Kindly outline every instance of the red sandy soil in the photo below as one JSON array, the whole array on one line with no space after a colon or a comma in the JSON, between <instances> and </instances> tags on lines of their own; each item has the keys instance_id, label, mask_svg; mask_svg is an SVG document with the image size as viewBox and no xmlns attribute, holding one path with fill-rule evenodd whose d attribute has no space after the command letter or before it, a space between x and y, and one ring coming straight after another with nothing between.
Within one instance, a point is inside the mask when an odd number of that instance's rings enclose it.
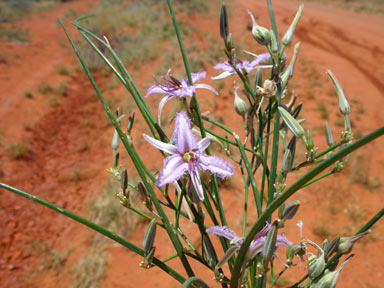
<instances>
[{"instance_id":1,"label":"red sandy soil","mask_svg":"<svg viewBox=\"0 0 384 288\"><path fill-rule=\"evenodd\" d=\"M74 55L60 43L67 41L56 20L70 9L75 9L83 13L90 10L89 5L97 1L80 1L65 4L46 12L30 16L21 22L31 35L28 44L0 42L0 51L6 55L6 63L0 64L1 101L0 110L0 130L2 134L0 152L1 173L0 180L48 200L86 217L85 207L90 196L99 192L107 178L105 170L111 163L110 141L113 130L106 126L101 105L90 94L91 88L83 73L75 72L70 76L59 76L56 72L60 66L71 65L74 71L77 66ZM336 138L343 129L336 125L341 118L335 96L328 92L333 88L324 71L331 69L342 84L351 104L354 132L363 135L383 124L384 52L384 19L380 16L361 14L307 3L294 40L303 42L293 82L305 109L302 115L307 120L304 126L312 129L315 142L321 150L326 147L322 125L323 121L318 103L324 103L328 110L328 117ZM0 191L0 287L69 287L72 277L70 269L86 249L93 232L56 213L9 192ZM358 230L360 226L382 208L384 199L382 185L372 191L351 177L357 166L369 167L368 179L378 178L384 185L384 179L379 172L384 168L384 156L379 152L384 142L381 138L364 149L359 163L351 158L350 165L344 172L298 192L294 198L301 200L302 205L294 220L285 229L291 241L299 241L299 235L294 221L303 218L305 236L318 242L322 241L318 231L326 229L333 237L338 234L348 235ZM376 288L384 286L382 269L384 262L383 224L377 223L370 237L355 246L356 255L341 274L338 287L355 287ZM110 247L107 274L100 287L181 287L178 283L155 267L148 271L138 268L141 258L123 248ZM252 11L261 25L269 22L265 1L238 1L232 5L231 28L235 39L242 38L251 48L257 46L246 29L250 22L246 9ZM30 250L32 241L46 242L49 247L62 251L70 247L74 248L61 274L50 272L37 272L38 256ZM225 205L229 224L238 233L241 228L241 200L240 179L233 179L230 188L223 189L222 196ZM227 115L233 115L232 98L224 93L214 106L211 99L204 99L203 111L210 110L212 114L224 115L226 125L238 130L242 129L241 118L229 121ZM69 94L60 99L60 106L54 107L49 106L46 95L39 94L37 87L43 82L56 84L62 81L68 82ZM276 16L280 33L287 28L297 9L299 1L274 1ZM193 16L193 20L205 32L218 35L217 12L207 16ZM8 145L21 142L29 143L32 151L26 160L12 160L7 151ZM160 231L156 239L157 257L164 258L172 254L166 234ZM143 159L152 168L161 169L153 160L157 151L149 152L149 145L140 145L139 132L134 139L139 151L144 152ZM287 286L306 271L296 266L285 278ZM141 226L130 240L140 247L144 230ZM139 84L149 80L153 74L148 67L137 79ZM214 287L213 275L205 271L198 274ZM70 181L75 169L81 170L81 181ZM169 263L181 272L181 266L177 259ZM23 95L26 90L31 90L34 96L31 100ZM192 224L183 223L189 232L193 231ZM249 219L256 218L255 212L250 210ZM86 144L90 147L84 151L79 148ZM292 182L300 173L287 180ZM290 59L292 49L288 49L287 54ZM197 272L203 270L194 263ZM233 82L231 78L227 83L227 88ZM211 68L208 75L214 75ZM191 237L197 243L199 238Z\"/></svg>"}]
</instances>

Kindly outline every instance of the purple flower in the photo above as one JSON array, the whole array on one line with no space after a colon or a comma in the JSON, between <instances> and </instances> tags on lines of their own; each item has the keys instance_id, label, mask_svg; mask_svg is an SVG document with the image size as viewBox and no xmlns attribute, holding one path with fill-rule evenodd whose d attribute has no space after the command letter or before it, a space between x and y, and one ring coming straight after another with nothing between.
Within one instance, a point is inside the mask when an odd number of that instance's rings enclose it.
<instances>
[{"instance_id":1,"label":"purple flower","mask_svg":"<svg viewBox=\"0 0 384 288\"><path fill-rule=\"evenodd\" d=\"M256 234L249 247L248 254L248 258L251 260L258 254L262 252L265 242L267 238L266 235L270 229L271 225L267 223L265 227ZM207 228L207 232L218 236L223 237L231 241L231 245L232 244L238 247L237 252L239 250L244 240L244 237L240 237L235 234L232 230L225 226L215 226L213 227ZM286 237L283 233L282 235L277 235L276 248L283 246L291 246L292 244Z\"/></svg>"},{"instance_id":2,"label":"purple flower","mask_svg":"<svg viewBox=\"0 0 384 288\"><path fill-rule=\"evenodd\" d=\"M209 138L206 137L197 142L196 137L192 132L190 124L190 120L184 112L182 112L177 114L175 124L174 136L175 140L175 145L167 143L164 143L144 134L144 139L157 148L171 155L164 160L164 164L159 177L156 182L157 187L172 183L181 178L184 174L188 173L191 181L200 200L204 200L204 195L199 173L199 171L203 171L208 170L212 173L223 179L230 176L234 173L234 169L232 165L218 157L204 154L204 150L209 146L210 142Z\"/></svg>"},{"instance_id":3,"label":"purple flower","mask_svg":"<svg viewBox=\"0 0 384 288\"><path fill-rule=\"evenodd\" d=\"M172 69L169 69L166 75L162 77L163 81L162 83L157 83L157 85L154 85L149 88L145 97L147 97L151 94L155 93L162 94L166 94L166 96L161 100L159 104L158 117L160 124L160 119L161 113L166 102L175 97L183 98L187 96L192 97L197 88L204 88L209 90L213 92L218 95L218 93L215 89L210 86L206 84L194 84L199 80L206 77L206 72L195 73L191 73L192 80L192 84L189 83L188 78L186 78L180 82L170 73Z\"/></svg>"},{"instance_id":4,"label":"purple flower","mask_svg":"<svg viewBox=\"0 0 384 288\"><path fill-rule=\"evenodd\" d=\"M240 59L236 59L236 66L241 72L243 69L248 73L253 70L259 68L269 68L273 66L271 65L258 65L262 62L270 57L270 53L266 53L264 54L258 55L254 60L250 62L248 61L241 61ZM217 76L210 78L215 80L220 79L222 79L236 73L235 69L232 66L227 60L226 62L220 63L214 66L213 68L216 69L224 70L224 72L223 72Z\"/></svg>"}]
</instances>

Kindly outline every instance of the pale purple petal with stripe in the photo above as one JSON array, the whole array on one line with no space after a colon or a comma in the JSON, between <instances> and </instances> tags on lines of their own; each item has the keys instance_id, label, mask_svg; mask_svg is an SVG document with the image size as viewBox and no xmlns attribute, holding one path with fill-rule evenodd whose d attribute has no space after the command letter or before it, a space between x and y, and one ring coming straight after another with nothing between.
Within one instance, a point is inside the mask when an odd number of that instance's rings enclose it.
<instances>
[{"instance_id":1,"label":"pale purple petal with stripe","mask_svg":"<svg viewBox=\"0 0 384 288\"><path fill-rule=\"evenodd\" d=\"M285 246L292 246L292 242L290 242L287 238L283 232L281 235L277 235L276 246L276 247Z\"/></svg>"},{"instance_id":2,"label":"pale purple petal with stripe","mask_svg":"<svg viewBox=\"0 0 384 288\"><path fill-rule=\"evenodd\" d=\"M204 70L203 72L195 73L191 73L192 82L193 82L192 84L200 80L201 79L206 77L206 73ZM189 83L187 78L186 77L186 82Z\"/></svg>"},{"instance_id":3,"label":"pale purple petal with stripe","mask_svg":"<svg viewBox=\"0 0 384 288\"><path fill-rule=\"evenodd\" d=\"M189 169L189 172L192 183L195 190L200 200L203 201L204 199L204 193L203 188L202 186L200 177L198 171L194 169Z\"/></svg>"},{"instance_id":4,"label":"pale purple petal with stripe","mask_svg":"<svg viewBox=\"0 0 384 288\"><path fill-rule=\"evenodd\" d=\"M177 147L174 145L162 142L152 137L145 134L143 134L144 139L152 145L157 148L169 154L173 154L178 153Z\"/></svg>"},{"instance_id":5,"label":"pale purple petal with stripe","mask_svg":"<svg viewBox=\"0 0 384 288\"><path fill-rule=\"evenodd\" d=\"M271 224L270 224L267 222L263 229L262 229L254 236L254 240L256 240L261 237L263 236L270 230Z\"/></svg>"},{"instance_id":6,"label":"pale purple petal with stripe","mask_svg":"<svg viewBox=\"0 0 384 288\"><path fill-rule=\"evenodd\" d=\"M164 94L168 93L166 92L160 87L156 85L152 85L148 90L146 95L144 96L147 97L151 94L156 94L154 93L160 94Z\"/></svg>"},{"instance_id":7,"label":"pale purple petal with stripe","mask_svg":"<svg viewBox=\"0 0 384 288\"><path fill-rule=\"evenodd\" d=\"M269 53L266 53L258 55L255 59L250 62L251 66L253 66L259 64L264 61L270 58L270 54ZM271 66L270 64L269 66Z\"/></svg>"},{"instance_id":8,"label":"pale purple petal with stripe","mask_svg":"<svg viewBox=\"0 0 384 288\"><path fill-rule=\"evenodd\" d=\"M207 89L216 94L217 95L219 94L214 88L207 84L195 84L194 87L197 88L202 88Z\"/></svg>"},{"instance_id":9,"label":"pale purple petal with stripe","mask_svg":"<svg viewBox=\"0 0 384 288\"><path fill-rule=\"evenodd\" d=\"M228 63L228 61L225 62L216 64L213 68L215 69L222 70L232 73L235 73L235 71L233 67Z\"/></svg>"},{"instance_id":10,"label":"pale purple petal with stripe","mask_svg":"<svg viewBox=\"0 0 384 288\"><path fill-rule=\"evenodd\" d=\"M187 171L188 169L188 165L179 154L175 154L166 158L164 161L163 169L161 170L160 175L156 182L157 187L158 186L162 186L166 184L169 184L174 182L181 178Z\"/></svg>"},{"instance_id":11,"label":"pale purple petal with stripe","mask_svg":"<svg viewBox=\"0 0 384 288\"><path fill-rule=\"evenodd\" d=\"M211 79L216 80L222 79L234 74L235 74L235 72L231 72L225 71L218 75L213 77L211 77Z\"/></svg>"},{"instance_id":12,"label":"pale purple petal with stripe","mask_svg":"<svg viewBox=\"0 0 384 288\"><path fill-rule=\"evenodd\" d=\"M158 113L158 122L160 125L160 120L162 111L166 102L167 102L176 96L172 95L168 95L164 97L163 97L159 104Z\"/></svg>"},{"instance_id":13,"label":"pale purple petal with stripe","mask_svg":"<svg viewBox=\"0 0 384 288\"><path fill-rule=\"evenodd\" d=\"M205 170L209 170L212 174L215 174L222 179L233 175L234 171L234 169L233 165L228 162L227 162L216 156L211 156L203 154L204 155L200 155L200 168L205 171Z\"/></svg>"},{"instance_id":14,"label":"pale purple petal with stripe","mask_svg":"<svg viewBox=\"0 0 384 288\"><path fill-rule=\"evenodd\" d=\"M202 154L210 144L210 139L208 137L204 137L206 138L201 139L198 143L197 145L198 149Z\"/></svg>"},{"instance_id":15,"label":"pale purple petal with stripe","mask_svg":"<svg viewBox=\"0 0 384 288\"><path fill-rule=\"evenodd\" d=\"M196 137L193 133L191 129L190 120L185 112L181 112L177 114L175 122L175 129L174 134L176 145L180 154L184 154L197 148L197 142Z\"/></svg>"}]
</instances>

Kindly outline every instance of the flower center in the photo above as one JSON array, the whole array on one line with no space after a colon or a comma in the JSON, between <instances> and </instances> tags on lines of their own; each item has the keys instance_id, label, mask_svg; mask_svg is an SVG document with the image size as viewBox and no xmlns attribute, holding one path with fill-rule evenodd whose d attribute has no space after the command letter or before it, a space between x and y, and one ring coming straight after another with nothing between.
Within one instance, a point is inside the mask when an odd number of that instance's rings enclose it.
<instances>
[{"instance_id":1,"label":"flower center","mask_svg":"<svg viewBox=\"0 0 384 288\"><path fill-rule=\"evenodd\" d=\"M188 152L183 155L183 160L186 162L190 162L188 161L196 157L198 155L195 152L191 151Z\"/></svg>"}]
</instances>

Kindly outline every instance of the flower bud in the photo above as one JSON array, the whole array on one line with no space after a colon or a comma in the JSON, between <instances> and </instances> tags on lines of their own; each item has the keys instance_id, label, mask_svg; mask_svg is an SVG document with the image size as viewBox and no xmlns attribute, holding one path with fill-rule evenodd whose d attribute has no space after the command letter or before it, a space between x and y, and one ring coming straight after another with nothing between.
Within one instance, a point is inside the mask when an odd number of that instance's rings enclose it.
<instances>
[{"instance_id":1,"label":"flower bud","mask_svg":"<svg viewBox=\"0 0 384 288\"><path fill-rule=\"evenodd\" d=\"M220 33L221 37L225 40L227 39L229 33L229 29L227 13L225 4L222 4L220 12Z\"/></svg>"},{"instance_id":2,"label":"flower bud","mask_svg":"<svg viewBox=\"0 0 384 288\"><path fill-rule=\"evenodd\" d=\"M287 220L292 219L297 212L300 206L300 201L298 200L291 202L287 204L284 210L283 217L284 220Z\"/></svg>"},{"instance_id":3,"label":"flower bud","mask_svg":"<svg viewBox=\"0 0 384 288\"><path fill-rule=\"evenodd\" d=\"M264 269L267 270L268 268L268 264L272 258L273 255L276 249L277 231L277 222L275 221L271 226L266 236L266 239L263 247L262 254L264 259L263 264Z\"/></svg>"},{"instance_id":4,"label":"flower bud","mask_svg":"<svg viewBox=\"0 0 384 288\"><path fill-rule=\"evenodd\" d=\"M277 53L279 49L278 38L277 40L278 35L274 35L276 34L272 31L274 30L270 30L270 42L271 42L270 46L272 53Z\"/></svg>"},{"instance_id":5,"label":"flower bud","mask_svg":"<svg viewBox=\"0 0 384 288\"><path fill-rule=\"evenodd\" d=\"M140 263L140 267L147 269L151 268L152 266L152 262L154 255L156 247L152 247L148 253L144 256L144 260Z\"/></svg>"},{"instance_id":6,"label":"flower bud","mask_svg":"<svg viewBox=\"0 0 384 288\"><path fill-rule=\"evenodd\" d=\"M125 169L121 172L120 177L120 184L121 188L123 191L124 193L127 190L128 186L128 176L127 169Z\"/></svg>"},{"instance_id":7,"label":"flower bud","mask_svg":"<svg viewBox=\"0 0 384 288\"><path fill-rule=\"evenodd\" d=\"M280 113L284 121L284 122L295 136L301 138L303 138L305 134L304 130L295 118L286 110L282 107L280 107L282 106L278 107Z\"/></svg>"},{"instance_id":8,"label":"flower bud","mask_svg":"<svg viewBox=\"0 0 384 288\"><path fill-rule=\"evenodd\" d=\"M331 70L327 70L326 74L327 73L330 76L333 83L336 89L336 91L339 103L339 108L340 112L344 115L350 114L350 107L348 102L345 96L340 84L335 76L332 72Z\"/></svg>"},{"instance_id":9,"label":"flower bud","mask_svg":"<svg viewBox=\"0 0 384 288\"><path fill-rule=\"evenodd\" d=\"M247 106L246 104L241 98L238 94L238 87L234 87L234 106L235 110L240 116L244 117L247 111Z\"/></svg>"},{"instance_id":10,"label":"flower bud","mask_svg":"<svg viewBox=\"0 0 384 288\"><path fill-rule=\"evenodd\" d=\"M352 253L352 255L348 257L338 269L332 272L328 270L326 270L324 274L319 280L314 283L310 284L310 288L333 288L335 287L340 273L345 266L350 260L353 255Z\"/></svg>"},{"instance_id":11,"label":"flower bud","mask_svg":"<svg viewBox=\"0 0 384 288\"><path fill-rule=\"evenodd\" d=\"M146 207L148 210L152 211L152 204L151 199L144 185L140 182L139 181L138 186L139 192L141 196L143 199L143 203Z\"/></svg>"},{"instance_id":12,"label":"flower bud","mask_svg":"<svg viewBox=\"0 0 384 288\"><path fill-rule=\"evenodd\" d=\"M302 102L300 102L293 110L292 112L292 116L296 119L301 111L301 110L303 106Z\"/></svg>"},{"instance_id":13,"label":"flower bud","mask_svg":"<svg viewBox=\"0 0 384 288\"><path fill-rule=\"evenodd\" d=\"M293 55L291 60L288 66L285 71L281 76L281 86L284 90L288 82L288 80L292 78L294 70L294 68L300 49L301 44L299 41L295 46Z\"/></svg>"},{"instance_id":14,"label":"flower bud","mask_svg":"<svg viewBox=\"0 0 384 288\"><path fill-rule=\"evenodd\" d=\"M129 117L128 119L127 126L127 134L130 135L131 133L131 131L133 127L135 116L135 112L133 111Z\"/></svg>"},{"instance_id":15,"label":"flower bud","mask_svg":"<svg viewBox=\"0 0 384 288\"><path fill-rule=\"evenodd\" d=\"M289 266L291 266L293 263L293 259L294 255L293 251L292 246L288 246L286 252L286 261L285 263Z\"/></svg>"},{"instance_id":16,"label":"flower bud","mask_svg":"<svg viewBox=\"0 0 384 288\"><path fill-rule=\"evenodd\" d=\"M372 232L370 231L372 230L368 230L366 231L351 237L340 237L340 241L338 243L337 249L337 253L343 254L347 254L351 252L354 243L366 235Z\"/></svg>"},{"instance_id":17,"label":"flower bud","mask_svg":"<svg viewBox=\"0 0 384 288\"><path fill-rule=\"evenodd\" d=\"M145 233L144 240L142 244L143 247L146 254L150 253L150 251L153 247L154 242L156 234L156 227L157 225L156 220L154 217L149 224Z\"/></svg>"},{"instance_id":18,"label":"flower bud","mask_svg":"<svg viewBox=\"0 0 384 288\"><path fill-rule=\"evenodd\" d=\"M326 260L335 252L338 246L340 238L341 237L337 236L329 243L328 243L324 249L325 257Z\"/></svg>"},{"instance_id":19,"label":"flower bud","mask_svg":"<svg viewBox=\"0 0 384 288\"><path fill-rule=\"evenodd\" d=\"M292 42L295 30L302 13L304 7L303 3L302 5L300 5L297 13L296 13L295 17L290 26L286 32L282 39L282 43L286 46L289 46Z\"/></svg>"},{"instance_id":20,"label":"flower bud","mask_svg":"<svg viewBox=\"0 0 384 288\"><path fill-rule=\"evenodd\" d=\"M254 17L250 11L248 11L248 13L250 16L252 20L253 25L252 30L252 34L254 38L259 44L267 46L271 40L271 36L269 30L257 24Z\"/></svg>"},{"instance_id":21,"label":"flower bud","mask_svg":"<svg viewBox=\"0 0 384 288\"><path fill-rule=\"evenodd\" d=\"M114 133L112 141L111 146L113 150L117 150L119 146L120 140L119 135L116 129L114 132Z\"/></svg>"},{"instance_id":22,"label":"flower bud","mask_svg":"<svg viewBox=\"0 0 384 288\"><path fill-rule=\"evenodd\" d=\"M334 143L334 141L331 129L327 121L325 121L325 130L327 142L328 146L332 146Z\"/></svg>"},{"instance_id":23,"label":"flower bud","mask_svg":"<svg viewBox=\"0 0 384 288\"><path fill-rule=\"evenodd\" d=\"M326 263L324 255L324 252L319 252L321 253L317 256L313 256L309 258L308 265L307 264L308 270L308 274L311 279L315 279L316 278L322 274L326 267Z\"/></svg>"}]
</instances>

